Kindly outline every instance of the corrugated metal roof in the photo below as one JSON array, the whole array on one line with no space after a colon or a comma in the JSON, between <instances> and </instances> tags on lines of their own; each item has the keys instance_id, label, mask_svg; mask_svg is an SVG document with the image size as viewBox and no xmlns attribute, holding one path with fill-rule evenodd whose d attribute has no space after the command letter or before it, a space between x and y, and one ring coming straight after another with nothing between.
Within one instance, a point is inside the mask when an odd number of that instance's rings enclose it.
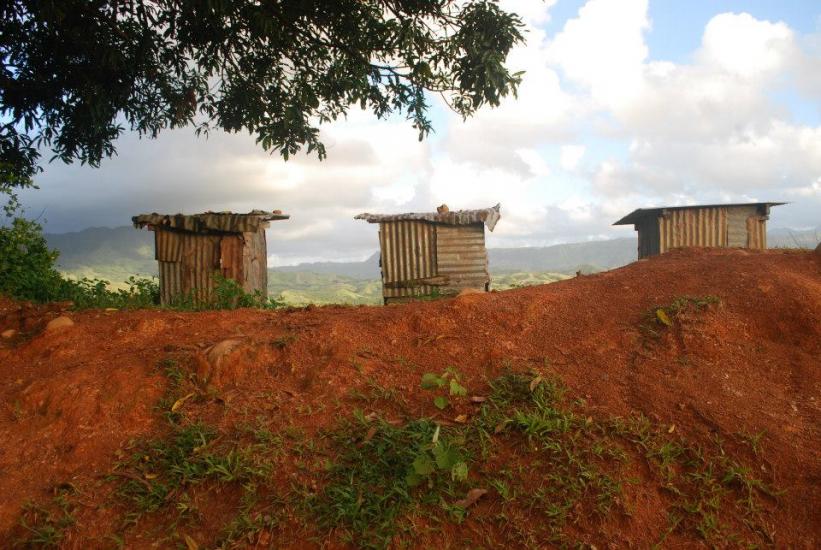
<instances>
[{"instance_id":1,"label":"corrugated metal roof","mask_svg":"<svg viewBox=\"0 0 821 550\"><path fill-rule=\"evenodd\" d=\"M144 214L132 217L132 221L135 227L140 228L148 226L171 229L196 233L219 232L234 233L255 232L268 226L268 222L276 220L285 220L291 217L278 211L269 212L261 210L254 210L248 213L242 214L227 212L209 212L188 215L182 214L160 214L156 213Z\"/></svg>"},{"instance_id":2,"label":"corrugated metal roof","mask_svg":"<svg viewBox=\"0 0 821 550\"><path fill-rule=\"evenodd\" d=\"M360 219L372 223L377 223L408 220L419 221L424 221L449 225L467 225L477 223L484 223L491 232L500 218L500 203L493 207L481 209L442 212L390 214L375 214L365 213L357 215L354 219Z\"/></svg>"},{"instance_id":3,"label":"corrugated metal roof","mask_svg":"<svg viewBox=\"0 0 821 550\"><path fill-rule=\"evenodd\" d=\"M788 204L784 202L755 202L751 203L740 203L718 204L694 205L657 207L644 209L643 208L637 209L613 224L614 225L627 225L634 224L642 218L652 215L657 215L662 212L668 210L700 209L705 208L735 207L752 206L774 206Z\"/></svg>"}]
</instances>

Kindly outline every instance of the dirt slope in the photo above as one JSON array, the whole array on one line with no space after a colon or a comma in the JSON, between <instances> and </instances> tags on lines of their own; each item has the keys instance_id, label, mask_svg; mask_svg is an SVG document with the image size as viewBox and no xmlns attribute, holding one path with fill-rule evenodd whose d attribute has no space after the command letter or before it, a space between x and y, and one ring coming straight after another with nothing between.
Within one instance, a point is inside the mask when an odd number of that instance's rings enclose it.
<instances>
[{"instance_id":1,"label":"dirt slope","mask_svg":"<svg viewBox=\"0 0 821 550\"><path fill-rule=\"evenodd\" d=\"M162 311L68 312L75 326L45 334L29 313L28 332L0 342L0 541L13 542L31 534L18 523L39 521L23 508L27 500L53 510L55 494L71 493L73 524L61 531L64 548L148 547L162 537L181 545L187 533L203 547L212 546L240 506L237 487L203 483L191 490L200 507L195 519L167 528L162 510L124 527L127 508L117 494L122 480L106 476L144 439L169 437L171 427L162 414L176 398L194 393L175 408L176 423L205 422L216 428L223 443L251 424L274 433L299 433L299 449L286 443L268 482L272 492L303 485L321 493L325 472L304 456L304 449L317 445L317 463L336 459L325 435L358 408L400 425L414 418L433 418L447 426L459 417L478 418L477 405L458 398L443 412L420 387L420 376L454 366L469 395L489 396L489 382L508 370L561 380L571 398L584 400L582 418L626 417L640 412L662 432L706 448L719 441L774 490L760 496L761 524L746 537L766 546L814 548L821 543L816 511L821 509L821 414L821 257L815 252L677 251L616 270L539 287L391 307L330 307L268 312L248 310L196 313ZM663 483L651 482L651 460L636 456L637 487L626 485L616 516L579 516L562 527L564 535L586 544L645 547L665 537L669 546L734 545L732 537L711 541L695 532L671 527ZM513 544L516 535L503 524L519 525L524 508L493 489L461 520L446 521L436 535L425 535L436 522L424 515L409 519L412 533L397 534L392 543L470 547L468 540ZM344 528L321 527L291 502L275 527L258 530L244 540L252 547L345 546ZM676 313L668 326L647 313L685 296L698 299L665 311ZM0 330L20 327L15 303L0 302ZM179 365L188 386L175 394L162 365ZM515 445L488 463L512 464L523 457ZM471 468L470 486L486 486L481 467ZM743 532L745 520L735 515L724 522ZM547 546L537 533L526 544ZM505 510L512 510L507 521L497 521ZM544 521L535 510L532 523ZM45 312L42 321L58 314Z\"/></svg>"}]
</instances>

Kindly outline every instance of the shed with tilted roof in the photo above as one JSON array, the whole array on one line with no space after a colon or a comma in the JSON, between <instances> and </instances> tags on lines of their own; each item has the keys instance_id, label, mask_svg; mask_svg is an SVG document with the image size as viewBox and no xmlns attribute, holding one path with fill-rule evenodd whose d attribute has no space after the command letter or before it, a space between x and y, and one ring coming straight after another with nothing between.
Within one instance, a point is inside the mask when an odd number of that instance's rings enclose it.
<instances>
[{"instance_id":1,"label":"shed with tilted roof","mask_svg":"<svg viewBox=\"0 0 821 550\"><path fill-rule=\"evenodd\" d=\"M383 299L386 304L439 295L456 294L465 289L489 290L490 279L484 229L493 230L500 217L500 204L493 207L484 209L451 211L443 204L436 212L392 214L360 214L354 218L379 224L380 260L383 288Z\"/></svg>"},{"instance_id":2,"label":"shed with tilted roof","mask_svg":"<svg viewBox=\"0 0 821 550\"><path fill-rule=\"evenodd\" d=\"M782 202L758 202L754 203L736 203L644 208L637 209L612 225L633 225L638 234L638 259L663 253L673 248L690 247L738 247L754 249L767 249L766 226L771 207L786 204Z\"/></svg>"},{"instance_id":3,"label":"shed with tilted roof","mask_svg":"<svg viewBox=\"0 0 821 550\"><path fill-rule=\"evenodd\" d=\"M245 214L226 212L208 212L197 214L142 214L131 218L135 227L149 229L155 233L155 256L159 264L159 275L161 303L167 305L186 300L196 303L206 303L212 300L216 282L219 276L236 281L245 292L267 295L267 251L265 230L273 220L289 220L289 216L277 210L273 211L254 210Z\"/></svg>"}]
</instances>

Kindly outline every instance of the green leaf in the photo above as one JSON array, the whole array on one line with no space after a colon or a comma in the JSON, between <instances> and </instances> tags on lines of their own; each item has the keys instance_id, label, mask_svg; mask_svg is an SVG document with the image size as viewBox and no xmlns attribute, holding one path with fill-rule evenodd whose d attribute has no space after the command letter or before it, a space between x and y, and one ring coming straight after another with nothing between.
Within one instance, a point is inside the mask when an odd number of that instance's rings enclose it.
<instances>
[{"instance_id":1,"label":"green leaf","mask_svg":"<svg viewBox=\"0 0 821 550\"><path fill-rule=\"evenodd\" d=\"M467 389L463 386L458 383L455 379L451 379L450 382L449 393L453 396L463 396L467 395Z\"/></svg>"},{"instance_id":2,"label":"green leaf","mask_svg":"<svg viewBox=\"0 0 821 550\"><path fill-rule=\"evenodd\" d=\"M445 409L449 404L449 402L447 398L443 396L438 396L434 398L433 402L436 407L441 410Z\"/></svg>"},{"instance_id":3,"label":"green leaf","mask_svg":"<svg viewBox=\"0 0 821 550\"><path fill-rule=\"evenodd\" d=\"M421 387L427 390L441 388L444 384L444 380L436 374L432 373L425 373L422 377L421 383Z\"/></svg>"},{"instance_id":4,"label":"green leaf","mask_svg":"<svg viewBox=\"0 0 821 550\"><path fill-rule=\"evenodd\" d=\"M433 462L427 453L424 453L417 456L412 465L414 473L420 476L428 476L435 471L435 467Z\"/></svg>"},{"instance_id":5,"label":"green leaf","mask_svg":"<svg viewBox=\"0 0 821 550\"><path fill-rule=\"evenodd\" d=\"M466 462L456 462L451 469L451 476L454 481L465 481L468 476L468 468Z\"/></svg>"},{"instance_id":6,"label":"green leaf","mask_svg":"<svg viewBox=\"0 0 821 550\"><path fill-rule=\"evenodd\" d=\"M422 482L423 478L417 474L412 470L406 474L405 479L406 484L410 487L416 487Z\"/></svg>"},{"instance_id":7,"label":"green leaf","mask_svg":"<svg viewBox=\"0 0 821 550\"><path fill-rule=\"evenodd\" d=\"M442 442L441 442L435 446L432 451L436 461L436 466L441 470L449 470L462 461L462 457L457 449Z\"/></svg>"}]
</instances>

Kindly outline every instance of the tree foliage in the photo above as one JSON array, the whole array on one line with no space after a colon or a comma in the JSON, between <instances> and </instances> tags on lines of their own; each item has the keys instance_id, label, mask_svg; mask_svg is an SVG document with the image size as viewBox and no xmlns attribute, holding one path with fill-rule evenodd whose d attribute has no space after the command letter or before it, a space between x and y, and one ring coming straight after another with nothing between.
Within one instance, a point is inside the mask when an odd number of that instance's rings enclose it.
<instances>
[{"instance_id":1,"label":"tree foliage","mask_svg":"<svg viewBox=\"0 0 821 550\"><path fill-rule=\"evenodd\" d=\"M355 104L381 118L397 112L405 114L422 137L431 130L426 93L440 93L455 111L467 117L484 104L498 105L501 97L515 92L521 73L510 73L504 64L510 49L522 39L520 18L499 8L494 0L259 0L0 0L0 56L3 66L0 78L0 174L4 191L31 184L41 148L51 149L55 158L98 165L102 159L115 153L114 140L127 129L152 138L165 129L194 124L198 134L216 127L230 132L249 131L266 150L276 150L286 159L304 147L323 159L325 152L317 127L344 114Z\"/></svg>"}]
</instances>

